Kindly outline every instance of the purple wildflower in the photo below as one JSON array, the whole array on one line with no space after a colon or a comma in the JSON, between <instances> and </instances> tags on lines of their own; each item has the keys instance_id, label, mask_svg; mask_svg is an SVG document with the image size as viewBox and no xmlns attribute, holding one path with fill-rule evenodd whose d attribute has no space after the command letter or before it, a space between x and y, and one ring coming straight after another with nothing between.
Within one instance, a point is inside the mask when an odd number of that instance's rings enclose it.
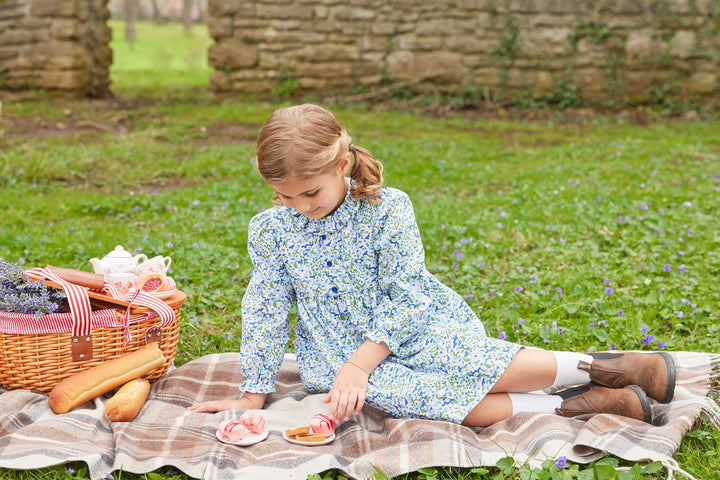
<instances>
[{"instance_id":1,"label":"purple wildflower","mask_svg":"<svg viewBox=\"0 0 720 480\"><path fill-rule=\"evenodd\" d=\"M525 324L525 322L523 318L522 317L518 317L517 322L521 325Z\"/></svg>"},{"instance_id":2,"label":"purple wildflower","mask_svg":"<svg viewBox=\"0 0 720 480\"><path fill-rule=\"evenodd\" d=\"M669 264L665 264L663 267L664 272L669 273L671 270L671 268Z\"/></svg>"},{"instance_id":3,"label":"purple wildflower","mask_svg":"<svg viewBox=\"0 0 720 480\"><path fill-rule=\"evenodd\" d=\"M655 338L654 334L650 334L644 337L643 336L642 343L645 345L650 345L655 339Z\"/></svg>"},{"instance_id":4,"label":"purple wildflower","mask_svg":"<svg viewBox=\"0 0 720 480\"><path fill-rule=\"evenodd\" d=\"M559 287L556 289L560 297L563 297L564 295L564 293L561 287Z\"/></svg>"},{"instance_id":5,"label":"purple wildflower","mask_svg":"<svg viewBox=\"0 0 720 480\"><path fill-rule=\"evenodd\" d=\"M555 463L555 467L556 466L561 469L565 467L567 463L567 459L566 456L560 456Z\"/></svg>"},{"instance_id":6,"label":"purple wildflower","mask_svg":"<svg viewBox=\"0 0 720 480\"><path fill-rule=\"evenodd\" d=\"M641 333L642 331L643 335L645 335L649 332L649 328L647 326L643 326L641 329Z\"/></svg>"},{"instance_id":7,"label":"purple wildflower","mask_svg":"<svg viewBox=\"0 0 720 480\"><path fill-rule=\"evenodd\" d=\"M608 286L605 290L605 293L608 295L612 295L613 291L613 288Z\"/></svg>"},{"instance_id":8,"label":"purple wildflower","mask_svg":"<svg viewBox=\"0 0 720 480\"><path fill-rule=\"evenodd\" d=\"M682 311L677 311L676 314L678 318L684 318L684 312Z\"/></svg>"},{"instance_id":9,"label":"purple wildflower","mask_svg":"<svg viewBox=\"0 0 720 480\"><path fill-rule=\"evenodd\" d=\"M525 289L521 286L517 286L514 290L517 294L518 293L524 290Z\"/></svg>"},{"instance_id":10,"label":"purple wildflower","mask_svg":"<svg viewBox=\"0 0 720 480\"><path fill-rule=\"evenodd\" d=\"M608 278L604 278L603 281L603 285L609 285L611 282Z\"/></svg>"},{"instance_id":11,"label":"purple wildflower","mask_svg":"<svg viewBox=\"0 0 720 480\"><path fill-rule=\"evenodd\" d=\"M667 345L665 341L659 341L658 343L658 347L660 350L664 350L666 346Z\"/></svg>"},{"instance_id":12,"label":"purple wildflower","mask_svg":"<svg viewBox=\"0 0 720 480\"><path fill-rule=\"evenodd\" d=\"M498 338L501 340L505 340L507 339L507 335L506 335L505 331L501 331L498 335Z\"/></svg>"},{"instance_id":13,"label":"purple wildflower","mask_svg":"<svg viewBox=\"0 0 720 480\"><path fill-rule=\"evenodd\" d=\"M621 317L623 317L625 314L623 310L621 308L618 312L618 316Z\"/></svg>"}]
</instances>

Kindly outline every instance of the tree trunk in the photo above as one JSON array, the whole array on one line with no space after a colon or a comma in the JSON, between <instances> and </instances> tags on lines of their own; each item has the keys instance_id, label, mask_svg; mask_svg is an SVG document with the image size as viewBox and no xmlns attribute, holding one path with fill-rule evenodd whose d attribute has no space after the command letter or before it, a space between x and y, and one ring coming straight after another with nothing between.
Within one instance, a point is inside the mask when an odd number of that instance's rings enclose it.
<instances>
[{"instance_id":1,"label":"tree trunk","mask_svg":"<svg viewBox=\"0 0 720 480\"><path fill-rule=\"evenodd\" d=\"M183 23L185 32L190 32L192 28L192 4L193 4L192 0L183 0Z\"/></svg>"},{"instance_id":2,"label":"tree trunk","mask_svg":"<svg viewBox=\"0 0 720 480\"><path fill-rule=\"evenodd\" d=\"M153 21L156 23L160 23L161 19L160 8L159 10L158 1L156 0L151 0L151 2Z\"/></svg>"},{"instance_id":3,"label":"tree trunk","mask_svg":"<svg viewBox=\"0 0 720 480\"><path fill-rule=\"evenodd\" d=\"M125 35L126 41L131 43L135 41L135 30L136 8L136 0L124 0L125 20L126 23L125 28Z\"/></svg>"}]
</instances>

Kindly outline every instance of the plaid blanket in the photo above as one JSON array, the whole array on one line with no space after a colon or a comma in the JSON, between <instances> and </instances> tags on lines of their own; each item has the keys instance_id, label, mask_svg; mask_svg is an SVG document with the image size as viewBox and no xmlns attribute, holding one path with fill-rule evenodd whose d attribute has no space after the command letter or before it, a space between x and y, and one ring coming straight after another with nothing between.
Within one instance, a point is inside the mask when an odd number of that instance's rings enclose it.
<instances>
[{"instance_id":1,"label":"plaid blanket","mask_svg":"<svg viewBox=\"0 0 720 480\"><path fill-rule=\"evenodd\" d=\"M655 426L609 414L570 419L548 414L520 414L487 428L475 429L444 422L392 418L372 408L338 427L336 440L324 446L297 446L282 439L283 429L304 425L312 414L327 410L320 395L309 395L302 387L294 357L287 355L277 381L277 393L270 396L263 413L271 435L262 442L244 448L218 442L214 434L221 420L240 416L237 410L204 415L190 413L185 408L200 401L222 398L237 394L239 354L230 353L205 356L173 370L153 384L147 403L133 423L111 423L104 414L105 396L89 402L67 414L57 416L49 408L46 394L29 391L0 389L0 468L32 469L76 461L87 462L92 479L99 479L116 470L142 474L170 464L192 477L210 479L304 479L309 474L337 468L351 478L367 478L379 471L390 477L432 466L478 467L495 465L502 457L511 456L519 463L538 464L547 459L562 456L579 463L587 463L606 453L631 461L660 461L671 469L678 469L673 457L684 435L699 423L703 412L715 426L720 426L720 409L708 395L717 381L720 355L682 352L674 353L679 369L676 396L672 404L653 404Z\"/></svg>"}]
</instances>

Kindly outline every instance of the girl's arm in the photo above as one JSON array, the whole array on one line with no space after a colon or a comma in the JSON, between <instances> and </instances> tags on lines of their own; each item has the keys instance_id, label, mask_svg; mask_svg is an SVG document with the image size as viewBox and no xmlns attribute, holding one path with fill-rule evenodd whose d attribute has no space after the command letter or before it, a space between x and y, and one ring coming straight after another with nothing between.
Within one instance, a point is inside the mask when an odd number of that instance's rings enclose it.
<instances>
[{"instance_id":1,"label":"girl's arm","mask_svg":"<svg viewBox=\"0 0 720 480\"><path fill-rule=\"evenodd\" d=\"M349 419L352 414L359 414L364 404L369 375L391 352L384 342L376 343L370 340L365 340L363 344L359 347L340 369L336 377L332 388L325 398L323 403L330 403L329 413L338 420L342 418Z\"/></svg>"}]
</instances>

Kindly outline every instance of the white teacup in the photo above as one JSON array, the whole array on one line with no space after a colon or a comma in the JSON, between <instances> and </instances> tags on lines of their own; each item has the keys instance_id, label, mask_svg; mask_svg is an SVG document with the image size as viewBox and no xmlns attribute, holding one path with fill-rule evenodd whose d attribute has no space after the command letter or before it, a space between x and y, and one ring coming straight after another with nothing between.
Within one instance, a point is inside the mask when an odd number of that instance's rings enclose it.
<instances>
[{"instance_id":1,"label":"white teacup","mask_svg":"<svg viewBox=\"0 0 720 480\"><path fill-rule=\"evenodd\" d=\"M116 289L122 294L127 293L134 285L137 278L137 275L133 273L125 273L110 273L105 275L105 281L115 286Z\"/></svg>"},{"instance_id":2,"label":"white teacup","mask_svg":"<svg viewBox=\"0 0 720 480\"><path fill-rule=\"evenodd\" d=\"M149 271L165 275L170 266L172 261L171 257L164 256L158 255L147 260L141 263L138 267L139 273Z\"/></svg>"}]
</instances>

